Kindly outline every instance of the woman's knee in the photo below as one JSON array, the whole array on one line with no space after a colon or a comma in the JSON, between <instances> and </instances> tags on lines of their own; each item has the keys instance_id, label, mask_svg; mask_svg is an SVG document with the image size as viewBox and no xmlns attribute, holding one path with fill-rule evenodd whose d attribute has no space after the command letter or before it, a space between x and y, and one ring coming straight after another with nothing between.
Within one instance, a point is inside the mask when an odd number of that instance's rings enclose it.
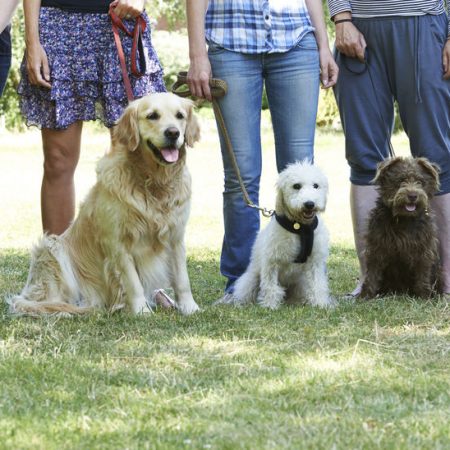
<instances>
[{"instance_id":1,"label":"woman's knee","mask_svg":"<svg viewBox=\"0 0 450 450\"><path fill-rule=\"evenodd\" d=\"M78 150L62 144L56 145L55 144L49 145L44 145L44 176L48 179L55 180L73 177L78 161Z\"/></svg>"},{"instance_id":2,"label":"woman's knee","mask_svg":"<svg viewBox=\"0 0 450 450\"><path fill-rule=\"evenodd\" d=\"M44 159L44 176L50 180L55 180L73 177L79 158L82 126L82 122L76 122L64 130L59 130L43 129L42 132Z\"/></svg>"}]
</instances>

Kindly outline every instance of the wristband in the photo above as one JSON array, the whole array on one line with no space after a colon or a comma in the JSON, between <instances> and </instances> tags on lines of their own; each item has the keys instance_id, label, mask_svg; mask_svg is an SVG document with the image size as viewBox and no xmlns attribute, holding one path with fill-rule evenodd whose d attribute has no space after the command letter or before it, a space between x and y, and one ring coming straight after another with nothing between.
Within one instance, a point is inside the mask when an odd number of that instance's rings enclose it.
<instances>
[{"instance_id":1,"label":"wristband","mask_svg":"<svg viewBox=\"0 0 450 450\"><path fill-rule=\"evenodd\" d=\"M352 22L352 19L350 18L345 18L347 19L342 19L334 21L334 23L335 25L340 23L347 22Z\"/></svg>"}]
</instances>

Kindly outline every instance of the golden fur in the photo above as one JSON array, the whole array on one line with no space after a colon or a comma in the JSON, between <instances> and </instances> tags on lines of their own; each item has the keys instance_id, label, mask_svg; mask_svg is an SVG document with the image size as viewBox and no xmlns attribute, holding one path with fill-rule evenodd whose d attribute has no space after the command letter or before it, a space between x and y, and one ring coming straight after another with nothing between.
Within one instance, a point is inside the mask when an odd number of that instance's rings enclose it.
<instances>
[{"instance_id":1,"label":"golden fur","mask_svg":"<svg viewBox=\"0 0 450 450\"><path fill-rule=\"evenodd\" d=\"M97 180L81 207L77 218L62 236L44 236L33 252L28 281L22 293L9 301L12 311L20 313L82 313L97 309L115 310L124 307L135 314L147 310L146 303L154 289L170 286L174 288L178 309L187 314L199 309L192 296L186 266L184 234L190 206L191 180L185 162L185 145L192 146L199 138L199 127L192 110L192 102L167 93L158 93L136 100L129 105L113 131L111 151L100 160L97 167Z\"/></svg>"}]
</instances>

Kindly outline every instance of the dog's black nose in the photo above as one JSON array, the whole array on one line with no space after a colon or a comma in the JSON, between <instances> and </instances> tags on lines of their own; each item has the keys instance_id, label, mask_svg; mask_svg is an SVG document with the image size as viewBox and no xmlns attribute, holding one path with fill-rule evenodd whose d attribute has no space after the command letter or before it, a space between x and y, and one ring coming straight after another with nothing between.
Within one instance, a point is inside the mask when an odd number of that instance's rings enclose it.
<instances>
[{"instance_id":1,"label":"dog's black nose","mask_svg":"<svg viewBox=\"0 0 450 450\"><path fill-rule=\"evenodd\" d=\"M418 196L416 193L408 193L407 196L409 201L411 202L415 202L417 200Z\"/></svg>"},{"instance_id":2,"label":"dog's black nose","mask_svg":"<svg viewBox=\"0 0 450 450\"><path fill-rule=\"evenodd\" d=\"M164 131L164 135L169 139L172 141L174 141L178 139L180 135L180 131L175 127L169 127Z\"/></svg>"},{"instance_id":3,"label":"dog's black nose","mask_svg":"<svg viewBox=\"0 0 450 450\"><path fill-rule=\"evenodd\" d=\"M308 202L304 202L304 207L309 210L313 209L315 207L315 203L311 201L306 201Z\"/></svg>"}]
</instances>

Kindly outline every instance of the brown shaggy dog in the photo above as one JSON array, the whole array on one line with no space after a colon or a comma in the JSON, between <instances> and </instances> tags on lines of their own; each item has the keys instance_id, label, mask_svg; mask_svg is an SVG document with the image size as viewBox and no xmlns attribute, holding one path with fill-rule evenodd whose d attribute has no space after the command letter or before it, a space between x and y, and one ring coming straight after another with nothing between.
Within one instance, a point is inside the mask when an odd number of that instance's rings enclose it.
<instances>
[{"instance_id":1,"label":"brown shaggy dog","mask_svg":"<svg viewBox=\"0 0 450 450\"><path fill-rule=\"evenodd\" d=\"M380 162L374 182L378 187L380 195L370 217L368 227L366 256L367 260L367 271L361 294L362 299L390 293L403 293L426 298L431 296L433 292L438 289L439 259L438 242L434 217L429 208L429 202L439 189L439 168L425 158L397 157Z\"/></svg>"},{"instance_id":2,"label":"brown shaggy dog","mask_svg":"<svg viewBox=\"0 0 450 450\"><path fill-rule=\"evenodd\" d=\"M97 181L82 205L75 221L62 236L44 236L33 252L28 280L21 294L9 300L13 313L82 313L97 309L115 310L123 307L134 313L145 312L147 301L155 289L170 286L174 288L178 309L187 314L196 311L198 307L192 296L186 266L184 243L184 232L189 212L191 181L185 162L186 145L191 146L199 139L199 127L192 110L193 102L167 93L159 93L131 102L113 131L111 152L100 160L97 167Z\"/></svg>"}]
</instances>

